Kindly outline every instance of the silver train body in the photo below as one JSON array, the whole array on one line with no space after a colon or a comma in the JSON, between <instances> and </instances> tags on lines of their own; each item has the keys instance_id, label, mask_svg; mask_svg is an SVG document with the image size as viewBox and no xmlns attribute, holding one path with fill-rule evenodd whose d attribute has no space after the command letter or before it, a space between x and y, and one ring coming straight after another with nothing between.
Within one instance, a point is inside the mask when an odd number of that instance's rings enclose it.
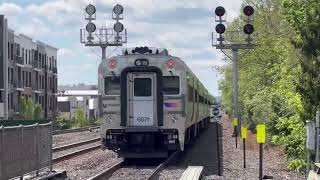
<instances>
[{"instance_id":1,"label":"silver train body","mask_svg":"<svg viewBox=\"0 0 320 180\"><path fill-rule=\"evenodd\" d=\"M214 103L214 99L188 67L180 58L169 55L167 49L161 49L144 47L138 48L123 49L123 55L112 57L100 63L98 71L98 79L99 93L101 94L100 105L100 117L102 120L100 131L103 147L117 152L119 156L126 158L152 158L167 157L171 151L184 150L186 144L195 139L200 131L208 125L210 114L210 105Z\"/></svg>"}]
</instances>

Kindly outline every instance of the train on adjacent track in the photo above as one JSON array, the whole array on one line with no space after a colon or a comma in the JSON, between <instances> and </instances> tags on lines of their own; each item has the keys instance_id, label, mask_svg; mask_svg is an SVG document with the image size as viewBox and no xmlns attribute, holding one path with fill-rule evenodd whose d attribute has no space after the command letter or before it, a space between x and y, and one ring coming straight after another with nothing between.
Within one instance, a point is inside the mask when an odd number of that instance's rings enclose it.
<instances>
[{"instance_id":1,"label":"train on adjacent track","mask_svg":"<svg viewBox=\"0 0 320 180\"><path fill-rule=\"evenodd\" d=\"M117 152L119 156L126 158L164 158L169 156L170 152L179 150L183 151L186 145L196 138L200 131L208 125L210 117L210 107L214 102L214 98L185 63L180 58L170 55L166 49L143 47L130 48L123 49L123 54L109 58L101 62L98 69L98 88L101 95L100 102L100 116L103 120L101 126L100 131L102 142L102 146L107 149Z\"/></svg>"}]
</instances>

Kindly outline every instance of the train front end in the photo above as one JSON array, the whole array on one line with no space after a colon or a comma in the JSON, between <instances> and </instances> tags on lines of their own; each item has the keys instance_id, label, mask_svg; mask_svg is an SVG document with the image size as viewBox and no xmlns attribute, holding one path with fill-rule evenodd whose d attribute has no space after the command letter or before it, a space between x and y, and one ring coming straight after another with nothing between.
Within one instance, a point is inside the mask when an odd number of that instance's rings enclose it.
<instances>
[{"instance_id":1,"label":"train front end","mask_svg":"<svg viewBox=\"0 0 320 180\"><path fill-rule=\"evenodd\" d=\"M167 74L162 68L166 68L167 64L163 65L163 58L167 59L168 55L166 50L159 51L159 49L139 48L134 49L126 49L124 55L111 58L106 63L102 62L99 67L99 89L102 96L100 102L101 106L101 116L103 123L101 127L102 144L105 148L117 152L119 156L126 158L155 158L168 157L169 152L182 149L180 148L179 132L184 126L183 122L173 124L167 121L167 113L164 113L165 103L167 99L163 91L168 88L177 93L179 107L173 107L172 110L181 110L183 101L180 95L180 76L178 74ZM174 96L170 97L175 100Z\"/></svg>"}]
</instances>

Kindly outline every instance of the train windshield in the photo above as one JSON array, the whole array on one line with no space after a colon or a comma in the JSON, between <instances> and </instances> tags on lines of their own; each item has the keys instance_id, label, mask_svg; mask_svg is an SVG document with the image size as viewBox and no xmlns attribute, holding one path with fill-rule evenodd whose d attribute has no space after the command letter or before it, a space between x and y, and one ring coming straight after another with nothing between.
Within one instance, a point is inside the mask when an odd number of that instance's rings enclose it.
<instances>
[{"instance_id":1,"label":"train windshield","mask_svg":"<svg viewBox=\"0 0 320 180\"><path fill-rule=\"evenodd\" d=\"M108 95L120 95L120 76L109 76L105 77L105 94Z\"/></svg>"},{"instance_id":2,"label":"train windshield","mask_svg":"<svg viewBox=\"0 0 320 180\"><path fill-rule=\"evenodd\" d=\"M164 76L163 79L163 91L165 95L176 95L180 93L180 80L179 76Z\"/></svg>"}]
</instances>

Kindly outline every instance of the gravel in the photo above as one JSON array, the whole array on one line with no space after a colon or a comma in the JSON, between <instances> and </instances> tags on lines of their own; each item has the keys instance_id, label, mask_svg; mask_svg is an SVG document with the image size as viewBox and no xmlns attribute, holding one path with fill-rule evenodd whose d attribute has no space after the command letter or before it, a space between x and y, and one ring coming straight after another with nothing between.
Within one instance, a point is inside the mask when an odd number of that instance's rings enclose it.
<instances>
[{"instance_id":1,"label":"gravel","mask_svg":"<svg viewBox=\"0 0 320 180\"><path fill-rule=\"evenodd\" d=\"M53 136L53 147L56 147L71 144L77 142L79 142L95 138L100 137L99 132L98 134L98 129L97 129L93 131L92 132L88 131L79 132L69 133L54 135Z\"/></svg>"},{"instance_id":2,"label":"gravel","mask_svg":"<svg viewBox=\"0 0 320 180\"><path fill-rule=\"evenodd\" d=\"M242 146L235 148L235 138L231 136L233 131L232 122L228 118L224 117L223 124L223 168L224 172L222 177L212 175L205 177L205 179L224 180L235 179L239 180L243 179L250 180L254 180L258 179L259 155L258 153L259 149L257 144L255 141L255 135L249 135L247 139L246 147L250 147L246 151L246 169L243 168L243 151ZM280 147L264 146L263 163L263 175L273 176L273 179L280 180L287 179L294 180L298 180L305 179L305 177L299 173L293 172L288 171L287 167L287 163Z\"/></svg>"},{"instance_id":3,"label":"gravel","mask_svg":"<svg viewBox=\"0 0 320 180\"><path fill-rule=\"evenodd\" d=\"M53 154L53 158L55 158L71 153L75 151L80 150L91 147L91 146L98 145L101 143L99 142L93 142L95 143L91 143L87 144L72 148L61 151L55 152Z\"/></svg>"},{"instance_id":4,"label":"gravel","mask_svg":"<svg viewBox=\"0 0 320 180\"><path fill-rule=\"evenodd\" d=\"M78 180L87 179L97 174L110 167L121 160L117 158L117 154L111 151L99 149L73 158L56 164L54 165L54 169L61 170L66 170L67 172L68 179L73 180Z\"/></svg>"},{"instance_id":5,"label":"gravel","mask_svg":"<svg viewBox=\"0 0 320 180\"><path fill-rule=\"evenodd\" d=\"M138 179L144 180L150 175L151 175L153 171L156 167L149 167L151 166L145 167L141 167L137 166L135 167L130 167L122 168L114 173L110 179L111 180L140 180Z\"/></svg>"}]
</instances>

